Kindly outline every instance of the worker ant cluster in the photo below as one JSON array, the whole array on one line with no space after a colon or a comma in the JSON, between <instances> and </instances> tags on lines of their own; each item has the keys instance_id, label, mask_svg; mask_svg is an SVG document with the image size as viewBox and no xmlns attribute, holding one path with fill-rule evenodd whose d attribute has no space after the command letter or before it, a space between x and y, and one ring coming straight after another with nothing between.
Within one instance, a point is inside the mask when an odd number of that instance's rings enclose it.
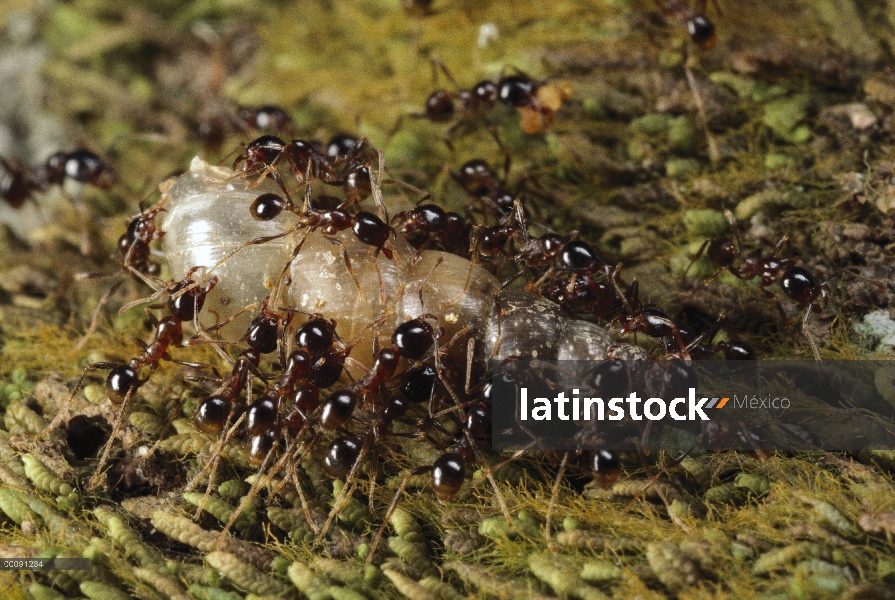
<instances>
[{"instance_id":1,"label":"worker ant cluster","mask_svg":"<svg viewBox=\"0 0 895 600\"><path fill-rule=\"evenodd\" d=\"M481 322L505 317L493 299L520 281L529 302L553 303L565 322L577 317L606 324L614 334L640 333L659 342L653 351L669 362L669 386L691 385L687 363L721 354L728 360L755 360L756 352L743 340L716 341L721 319L706 335L641 302L637 280L624 281L621 266L609 263L574 231L563 236L546 228L539 236L518 191L510 190L483 159L472 159L450 174L471 200L465 216L427 202L389 217L381 197L381 155L365 140L342 134L323 144L266 133L247 144L232 166L239 171L227 176L252 190L272 179L277 191L260 190L237 219L261 223L293 218L283 234L244 238L217 264L194 268L178 283L158 285L159 265L151 259L151 245L167 234L155 221L168 209L165 200L134 218L118 242L117 258L122 267L168 296L165 316L152 319L156 334L138 355L125 362L92 363L78 381L74 395L90 369L108 369L106 392L119 413L91 486L97 486L126 411L146 383L179 347L212 344L232 365L201 397L191 418L198 432L221 436L215 452L193 485L206 475L210 491L224 445L235 436L243 439L249 463L269 475L257 479L246 503L268 483L273 473L308 460L317 462L326 476L346 482L324 524L308 516L309 523L321 540L344 503L358 491L366 461L380 461L384 447L403 437L431 445L438 457L404 473L382 521L387 522L413 477L426 475L437 499L446 503L458 495L472 466L484 466L492 424L490 384L466 380L461 387L442 361L445 350L466 338L445 333L452 318L463 329L466 317L424 300L424 289L440 265L459 256L468 273L462 292L480 284L491 302ZM301 239L289 249L290 263L300 256L310 235L319 234L342 248L345 270L359 291L364 292L346 248L355 242L369 248L372 257L402 267L399 288L416 284L420 310L386 326L387 319L399 310L397 297L387 300L380 273L380 297L388 308L365 328L372 333L372 362L364 364L351 355L369 340L361 334L343 340L338 317L286 303L283 290L292 284L285 264L260 307L238 341L224 340L228 319L213 313L214 325L199 325L199 315L218 281L213 269L251 246L261 246L297 236ZM519 73L481 82L470 88L432 92L420 117L438 123L456 122L445 135L448 141L459 125L479 119L490 128L488 113L498 102L520 111L524 131L532 134L548 127L569 91L561 85ZM762 290L777 282L786 295L813 311L822 310L827 297L820 283L791 259L748 257L728 240L709 240L703 247L713 264L744 280L762 276ZM275 107L240 110L233 132L279 132L293 127L285 112ZM600 485L611 486L620 474L619 455L597 439L588 442L590 468ZM604 354L606 370L592 375L592 388L611 394L624 383L621 344L612 344ZM696 43L714 38L712 24L680 2L661 4L670 15L682 18ZM18 169L20 183L3 185L4 194L58 183L42 170ZM64 167L65 176L98 185L112 170ZM373 466L366 495L373 509L379 469ZM434 256L434 266L410 279L413 265ZM341 189L344 200L320 193L322 185ZM360 208L372 196L377 202L378 215ZM477 332L468 338L471 343L493 343ZM285 469L297 489L302 490L294 469ZM370 559L383 533L384 525L370 545ZM187 339L183 326L192 321L196 333ZM226 194L222 185L207 193ZM70 154L62 164L77 163Z\"/></svg>"}]
</instances>

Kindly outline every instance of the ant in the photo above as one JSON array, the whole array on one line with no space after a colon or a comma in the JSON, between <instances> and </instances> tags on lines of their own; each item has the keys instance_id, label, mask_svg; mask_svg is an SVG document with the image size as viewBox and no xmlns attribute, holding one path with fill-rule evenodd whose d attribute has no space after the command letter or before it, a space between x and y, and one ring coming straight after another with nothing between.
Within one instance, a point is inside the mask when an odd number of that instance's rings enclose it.
<instances>
[{"instance_id":1,"label":"ant","mask_svg":"<svg viewBox=\"0 0 895 600\"><path fill-rule=\"evenodd\" d=\"M0 157L0 163L6 172L0 180L0 198L4 199L15 209L21 208L27 200L35 200L34 194L47 191L51 186L64 184L67 178L85 185L92 185L104 190L109 188L116 180L116 175L113 169L97 155L85 149L78 149L71 152L58 152L52 155L41 165L34 168L15 159ZM88 254L91 249L86 227L87 217L85 208L78 199L83 190L83 186L71 200L77 210L82 221L82 227L80 249L83 254Z\"/></svg>"},{"instance_id":2,"label":"ant","mask_svg":"<svg viewBox=\"0 0 895 600\"><path fill-rule=\"evenodd\" d=\"M150 259L150 243L164 236L165 232L156 230L154 221L157 214L166 210L162 202L152 208L144 211L129 222L125 233L121 235L117 243L116 257L121 267L134 273L139 277L147 276L154 277L159 275L161 268L160 264Z\"/></svg>"},{"instance_id":3,"label":"ant","mask_svg":"<svg viewBox=\"0 0 895 600\"><path fill-rule=\"evenodd\" d=\"M147 311L156 332L150 344L142 344L143 352L125 363L100 362L87 365L77 382L73 392L65 406L71 403L89 371L95 369L110 369L105 384L107 395L112 404L120 407L111 434L94 475L88 485L89 489L95 488L102 473L102 468L121 427L126 410L137 391L146 383L160 366L161 360L173 360L168 353L170 346L184 346L182 323L188 321L193 321L201 310L207 295L218 281L213 277L204 288L193 282L191 271L184 280L172 286L166 306L170 314L159 319ZM57 427L65 411L63 407L46 430L50 431ZM144 369L148 370L142 379L139 372Z\"/></svg>"},{"instance_id":4,"label":"ant","mask_svg":"<svg viewBox=\"0 0 895 600\"><path fill-rule=\"evenodd\" d=\"M688 33L692 42L702 50L710 50L716 45L717 36L714 24L703 14L694 10L685 0L654 0L660 9L668 16L672 18L678 25Z\"/></svg>"},{"instance_id":5,"label":"ant","mask_svg":"<svg viewBox=\"0 0 895 600\"><path fill-rule=\"evenodd\" d=\"M362 202L372 194L372 177L369 161L365 160L364 154L369 152L369 143L362 139L352 146L348 154L334 156L321 152L310 142L302 140L292 140L288 144L274 135L266 135L255 139L246 146L245 152L236 158L233 165L234 170L242 163L241 171L246 176L252 173L261 172L263 177L270 174L285 193L287 189L277 169L282 161L290 167L299 184L308 183L314 180L319 180L325 184L342 186L346 196L345 205Z\"/></svg>"},{"instance_id":6,"label":"ant","mask_svg":"<svg viewBox=\"0 0 895 600\"><path fill-rule=\"evenodd\" d=\"M419 250L423 250L433 241L438 241L442 247L453 253L463 256L468 254L470 243L470 233L472 228L469 222L456 212L446 212L439 206L432 204L425 204L408 211L400 212L393 216L392 222L401 224L400 234L405 235L417 232L428 234L428 238L421 244L414 244Z\"/></svg>"},{"instance_id":7,"label":"ant","mask_svg":"<svg viewBox=\"0 0 895 600\"><path fill-rule=\"evenodd\" d=\"M206 118L200 121L197 127L199 137L207 147L215 149L221 145L227 136L235 134L286 133L294 131L294 122L285 110L275 105L265 105L258 107L240 107L236 109L235 113L227 111L216 111Z\"/></svg>"},{"instance_id":8,"label":"ant","mask_svg":"<svg viewBox=\"0 0 895 600\"><path fill-rule=\"evenodd\" d=\"M828 297L824 284L820 282L806 269L796 265L796 257L779 258L775 256L789 240L788 236L784 236L775 247L770 256L746 256L741 249L742 245L735 219L730 211L724 211L734 231L736 244L728 238L710 239L705 241L684 273L684 278L694 262L705 253L709 261L718 268L703 285L725 270L741 280L748 281L760 277L759 285L764 294L776 300L777 309L794 338L792 327L778 297L766 288L776 283L788 298L806 309L802 324L802 330L811 345L816 361L821 359L815 342L807 330L807 325L812 312L821 312L827 307Z\"/></svg>"},{"instance_id":9,"label":"ant","mask_svg":"<svg viewBox=\"0 0 895 600\"><path fill-rule=\"evenodd\" d=\"M721 313L708 334L697 334L687 326L678 324L678 330L687 346L691 359L696 360L706 360L719 352L723 353L725 360L756 360L757 355L754 349L745 341L739 340L721 341L713 345L712 342L718 333L721 324L726 317ZM662 342L666 353L671 353L673 346L673 338L663 338Z\"/></svg>"},{"instance_id":10,"label":"ant","mask_svg":"<svg viewBox=\"0 0 895 600\"><path fill-rule=\"evenodd\" d=\"M483 212L487 207L491 213L495 208L497 214L505 216L511 211L515 202L516 195L505 188L503 184L492 170L488 162L482 159L473 159L463 164L458 172L450 171L451 176L468 195L482 203ZM505 173L509 171L507 166Z\"/></svg>"}]
</instances>

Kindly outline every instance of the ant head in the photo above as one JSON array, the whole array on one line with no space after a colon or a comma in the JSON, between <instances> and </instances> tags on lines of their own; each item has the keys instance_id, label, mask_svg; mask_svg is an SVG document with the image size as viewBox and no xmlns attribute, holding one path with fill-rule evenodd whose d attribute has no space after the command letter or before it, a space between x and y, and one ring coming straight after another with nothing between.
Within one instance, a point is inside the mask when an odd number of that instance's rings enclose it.
<instances>
[{"instance_id":1,"label":"ant head","mask_svg":"<svg viewBox=\"0 0 895 600\"><path fill-rule=\"evenodd\" d=\"M478 102L487 106L493 105L496 100L497 100L499 92L497 85L493 82L489 80L485 80L476 84L472 89L472 95Z\"/></svg>"},{"instance_id":2,"label":"ant head","mask_svg":"<svg viewBox=\"0 0 895 600\"><path fill-rule=\"evenodd\" d=\"M256 129L268 131L277 131L291 127L292 121L288 114L282 109L273 105L266 105L256 109L250 108L244 108L240 109L238 114L239 118Z\"/></svg>"},{"instance_id":3,"label":"ant head","mask_svg":"<svg viewBox=\"0 0 895 600\"><path fill-rule=\"evenodd\" d=\"M182 329L182 320L174 316L166 316L159 321L157 328L156 339L162 339L166 338L171 340L175 345L179 345L183 342ZM189 294L184 294L181 298L185 297Z\"/></svg>"},{"instance_id":4,"label":"ant head","mask_svg":"<svg viewBox=\"0 0 895 600\"><path fill-rule=\"evenodd\" d=\"M263 165L268 165L274 162L284 149L286 145L284 141L278 137L271 135L265 135L255 139L247 145L244 153L236 158L233 167L235 170L239 163L243 163L242 171L249 171Z\"/></svg>"},{"instance_id":5,"label":"ant head","mask_svg":"<svg viewBox=\"0 0 895 600\"><path fill-rule=\"evenodd\" d=\"M476 195L487 193L495 177L488 163L482 159L474 159L465 163L461 166L459 174L457 178L460 185L470 193Z\"/></svg>"},{"instance_id":6,"label":"ant head","mask_svg":"<svg viewBox=\"0 0 895 600\"><path fill-rule=\"evenodd\" d=\"M707 255L710 261L719 267L730 267L736 260L741 257L741 253L738 247L728 238L713 240L709 245L707 251Z\"/></svg>"},{"instance_id":7,"label":"ant head","mask_svg":"<svg viewBox=\"0 0 895 600\"><path fill-rule=\"evenodd\" d=\"M716 349L723 352L726 360L756 360L757 356L755 351L750 345L743 341L736 340L724 341L720 342L716 345Z\"/></svg>"}]
</instances>

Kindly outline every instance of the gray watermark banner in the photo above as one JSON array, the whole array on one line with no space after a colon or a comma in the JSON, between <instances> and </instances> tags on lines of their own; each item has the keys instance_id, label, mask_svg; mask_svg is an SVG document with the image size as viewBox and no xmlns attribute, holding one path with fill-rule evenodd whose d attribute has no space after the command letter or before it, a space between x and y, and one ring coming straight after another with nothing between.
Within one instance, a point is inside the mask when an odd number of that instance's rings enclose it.
<instances>
[{"instance_id":1,"label":"gray watermark banner","mask_svg":"<svg viewBox=\"0 0 895 600\"><path fill-rule=\"evenodd\" d=\"M865 449L895 449L895 361L690 361L544 361L524 359L512 359L492 363L492 444L495 449L515 450L526 449L559 450L629 449L782 450L815 449L856 452Z\"/></svg>"}]
</instances>

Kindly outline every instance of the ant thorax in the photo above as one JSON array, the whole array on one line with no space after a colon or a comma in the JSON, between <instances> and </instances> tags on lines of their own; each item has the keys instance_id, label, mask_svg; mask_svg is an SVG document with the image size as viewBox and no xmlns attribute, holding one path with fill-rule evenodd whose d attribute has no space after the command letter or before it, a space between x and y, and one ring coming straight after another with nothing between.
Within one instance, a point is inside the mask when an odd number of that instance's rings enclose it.
<instances>
[{"instance_id":1,"label":"ant thorax","mask_svg":"<svg viewBox=\"0 0 895 600\"><path fill-rule=\"evenodd\" d=\"M473 361L481 375L489 358L500 359L513 355L543 358L602 359L613 342L608 333L593 323L569 319L555 304L519 289L501 292L498 280L484 268L460 256L433 250L416 251L398 232L386 242L394 253L391 259L360 241L350 229L329 235L300 226L296 213L285 210L274 219L263 221L251 218L249 207L260 194L279 190L269 178L256 184L256 178L243 178L229 169L210 166L197 157L187 173L165 187L166 210L160 228L167 233L161 240L175 281L197 266L204 277L217 276L218 283L206 300L202 323L205 328L271 296L270 310L320 315L335 320L341 340L357 342L351 356L365 364L372 364L372 336L377 334L384 345L397 325L424 315L433 315L443 332L439 340L445 362L466 366L469 341L473 339ZM257 309L244 313L220 333L223 339L236 339ZM639 349L631 348L632 355L639 355Z\"/></svg>"}]
</instances>

